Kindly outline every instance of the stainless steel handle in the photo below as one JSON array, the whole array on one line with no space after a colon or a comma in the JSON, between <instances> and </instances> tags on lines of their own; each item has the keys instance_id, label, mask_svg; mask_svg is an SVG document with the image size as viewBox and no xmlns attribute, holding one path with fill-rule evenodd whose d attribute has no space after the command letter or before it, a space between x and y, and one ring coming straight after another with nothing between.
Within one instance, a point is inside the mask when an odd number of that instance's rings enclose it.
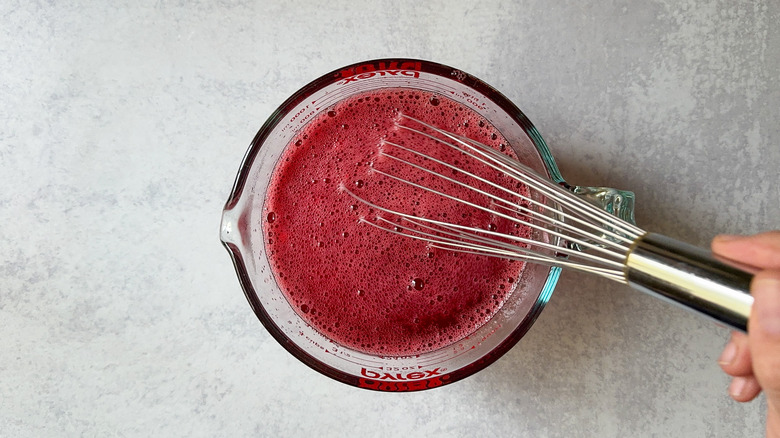
<instances>
[{"instance_id":1,"label":"stainless steel handle","mask_svg":"<svg viewBox=\"0 0 780 438\"><path fill-rule=\"evenodd\" d=\"M754 301L749 291L752 274L717 259L708 251L659 234L648 233L635 242L626 259L625 276L630 286L636 289L653 295L709 317L734 329L746 332L751 307Z\"/></svg>"}]
</instances>

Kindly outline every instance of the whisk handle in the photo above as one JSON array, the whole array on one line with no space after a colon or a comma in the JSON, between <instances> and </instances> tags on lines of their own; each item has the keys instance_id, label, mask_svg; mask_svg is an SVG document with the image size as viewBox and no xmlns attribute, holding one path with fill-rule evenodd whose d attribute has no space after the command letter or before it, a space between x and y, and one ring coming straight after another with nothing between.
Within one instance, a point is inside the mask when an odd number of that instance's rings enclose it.
<instances>
[{"instance_id":1,"label":"whisk handle","mask_svg":"<svg viewBox=\"0 0 780 438\"><path fill-rule=\"evenodd\" d=\"M709 317L734 329L746 332L749 315L753 300L749 290L752 274L716 259L711 252L659 234L648 233L635 241L626 259L625 276L631 287L661 298Z\"/></svg>"}]
</instances>

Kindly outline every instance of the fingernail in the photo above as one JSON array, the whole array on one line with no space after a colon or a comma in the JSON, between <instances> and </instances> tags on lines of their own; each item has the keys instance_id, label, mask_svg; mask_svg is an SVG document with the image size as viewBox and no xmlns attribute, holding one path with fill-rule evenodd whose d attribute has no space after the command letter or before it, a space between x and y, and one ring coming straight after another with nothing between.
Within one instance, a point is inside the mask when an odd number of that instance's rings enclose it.
<instances>
[{"instance_id":1,"label":"fingernail","mask_svg":"<svg viewBox=\"0 0 780 438\"><path fill-rule=\"evenodd\" d=\"M746 236L727 234L716 235L715 239L720 241L725 242L742 239Z\"/></svg>"},{"instance_id":2,"label":"fingernail","mask_svg":"<svg viewBox=\"0 0 780 438\"><path fill-rule=\"evenodd\" d=\"M747 380L742 377L734 377L729 387L729 394L733 397L738 398L742 393L745 387Z\"/></svg>"},{"instance_id":3,"label":"fingernail","mask_svg":"<svg viewBox=\"0 0 780 438\"><path fill-rule=\"evenodd\" d=\"M731 364L736 356L737 352L737 346L733 342L729 342L723 351L721 355L718 360L719 365L726 365Z\"/></svg>"},{"instance_id":4,"label":"fingernail","mask_svg":"<svg viewBox=\"0 0 780 438\"><path fill-rule=\"evenodd\" d=\"M772 337L780 338L780 278L772 277L766 277L759 274L755 278L751 287L751 291L756 303L752 309L755 313L755 320L761 331Z\"/></svg>"}]
</instances>

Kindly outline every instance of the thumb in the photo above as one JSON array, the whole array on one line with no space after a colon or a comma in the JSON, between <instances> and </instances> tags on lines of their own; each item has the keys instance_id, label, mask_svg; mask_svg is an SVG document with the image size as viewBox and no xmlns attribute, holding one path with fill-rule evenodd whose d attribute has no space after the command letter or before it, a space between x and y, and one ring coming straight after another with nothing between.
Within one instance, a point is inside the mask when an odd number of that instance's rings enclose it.
<instances>
[{"instance_id":1,"label":"thumb","mask_svg":"<svg viewBox=\"0 0 780 438\"><path fill-rule=\"evenodd\" d=\"M751 285L751 292L754 298L754 303L751 310L748 329L749 334L748 338L753 367L753 373L766 395L771 409L780 409L780 270L765 270L755 275Z\"/></svg>"}]
</instances>

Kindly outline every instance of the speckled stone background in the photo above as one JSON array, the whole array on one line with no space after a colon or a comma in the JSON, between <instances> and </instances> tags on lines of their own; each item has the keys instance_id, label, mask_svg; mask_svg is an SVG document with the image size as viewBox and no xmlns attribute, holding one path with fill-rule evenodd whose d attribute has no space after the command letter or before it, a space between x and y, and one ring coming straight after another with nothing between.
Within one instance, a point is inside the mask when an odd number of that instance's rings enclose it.
<instances>
[{"instance_id":1,"label":"speckled stone background","mask_svg":"<svg viewBox=\"0 0 780 438\"><path fill-rule=\"evenodd\" d=\"M273 2L223 1L32 2L7 0L0 3L0 436L7 437L417 436L432 437L755 437L763 435L764 400L738 406L727 397L727 379L715 363L729 332L684 311L606 281L565 273L547 309L527 336L497 364L462 382L427 392L394 396L355 389L325 378L293 359L266 333L246 303L218 233L220 215L245 149L261 124L288 95L321 74L353 62L380 57L420 57L459 67L495 86L521 107L546 138L569 182L633 189L637 195L637 222L644 227L705 246L717 232L750 233L780 226L780 26L780 3L772 0L526 1Z\"/></svg>"}]
</instances>

